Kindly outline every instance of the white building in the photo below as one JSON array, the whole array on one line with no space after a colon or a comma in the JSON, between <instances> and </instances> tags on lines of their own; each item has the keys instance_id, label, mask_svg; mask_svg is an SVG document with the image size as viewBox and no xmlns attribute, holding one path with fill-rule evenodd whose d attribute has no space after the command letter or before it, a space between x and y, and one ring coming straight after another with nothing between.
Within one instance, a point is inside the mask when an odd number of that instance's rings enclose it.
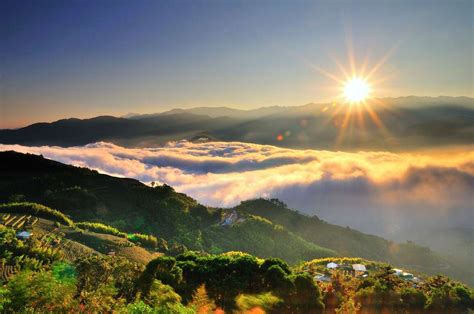
<instances>
[{"instance_id":1,"label":"white building","mask_svg":"<svg viewBox=\"0 0 474 314\"><path fill-rule=\"evenodd\" d=\"M359 272L365 272L367 271L365 265L361 264L353 264L352 267L354 271Z\"/></svg>"}]
</instances>

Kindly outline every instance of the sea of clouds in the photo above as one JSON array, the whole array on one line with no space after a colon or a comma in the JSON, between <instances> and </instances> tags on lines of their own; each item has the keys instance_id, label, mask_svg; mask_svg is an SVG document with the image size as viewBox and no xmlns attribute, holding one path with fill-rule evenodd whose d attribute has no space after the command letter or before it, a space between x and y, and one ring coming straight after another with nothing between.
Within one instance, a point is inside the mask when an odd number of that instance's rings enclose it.
<instances>
[{"instance_id":1,"label":"sea of clouds","mask_svg":"<svg viewBox=\"0 0 474 314\"><path fill-rule=\"evenodd\" d=\"M236 142L195 143L184 141L179 141L155 148L126 148L109 143L100 142L78 147L67 148L46 146L32 147L17 145L0 145L0 150L12 150L37 154L68 164L91 168L110 175L135 178L145 183L167 183L180 192L186 193L204 204L212 206L232 206L244 200L260 197L276 197L287 203L290 207L311 215L316 215L330 222L353 227L364 231L388 236L400 234L404 229L431 226L471 226L474 216L474 151L469 148L413 153L365 152L356 153L289 149L271 146Z\"/></svg>"}]
</instances>

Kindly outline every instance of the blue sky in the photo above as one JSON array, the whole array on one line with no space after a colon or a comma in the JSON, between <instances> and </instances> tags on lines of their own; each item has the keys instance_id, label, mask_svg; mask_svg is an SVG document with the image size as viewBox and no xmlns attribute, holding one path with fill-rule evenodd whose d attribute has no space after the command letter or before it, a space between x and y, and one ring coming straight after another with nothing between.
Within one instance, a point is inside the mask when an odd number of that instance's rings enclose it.
<instances>
[{"instance_id":1,"label":"blue sky","mask_svg":"<svg viewBox=\"0 0 474 314\"><path fill-rule=\"evenodd\" d=\"M130 112L156 112L176 107L213 106L228 106L243 108L277 105L300 105L310 102L329 101L337 97L337 84L312 68L311 64L337 74L337 67L331 57L336 58L347 67L347 37L351 39L356 62L359 66L368 52L369 68L391 50L391 56L374 77L391 77L373 89L376 96L430 95L473 96L473 47L473 1L192 1L124 1L120 0L80 1L18 1L2 0L0 14L0 50L1 90L0 127L15 127L36 121L48 121L65 117L87 117L102 114L120 115Z\"/></svg>"}]
</instances>

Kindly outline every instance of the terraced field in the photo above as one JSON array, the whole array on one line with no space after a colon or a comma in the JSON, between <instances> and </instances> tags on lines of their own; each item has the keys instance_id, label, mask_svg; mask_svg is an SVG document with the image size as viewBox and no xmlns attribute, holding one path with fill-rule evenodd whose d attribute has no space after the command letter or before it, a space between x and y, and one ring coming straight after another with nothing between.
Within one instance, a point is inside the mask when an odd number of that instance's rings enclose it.
<instances>
[{"instance_id":1,"label":"terraced field","mask_svg":"<svg viewBox=\"0 0 474 314\"><path fill-rule=\"evenodd\" d=\"M3 263L1 263L0 266L0 281L6 281L18 271L17 267L13 265L7 265Z\"/></svg>"},{"instance_id":2,"label":"terraced field","mask_svg":"<svg viewBox=\"0 0 474 314\"><path fill-rule=\"evenodd\" d=\"M82 257L88 256L92 254L104 254L122 256L140 263L145 263L162 254L144 248L131 242L128 239L112 235L88 231L56 223L50 220L29 215L21 215L8 213L0 214L0 223L16 231L27 230L31 232L31 238L39 242L39 248L42 250L48 250L53 254L57 253L66 260L72 262ZM14 271L5 264L5 272L8 275Z\"/></svg>"},{"instance_id":3,"label":"terraced field","mask_svg":"<svg viewBox=\"0 0 474 314\"><path fill-rule=\"evenodd\" d=\"M5 214L1 214L1 218L0 222L4 225L8 227L10 227L16 230L20 230L22 228L30 228L37 223L39 219L37 217L33 217L30 215L25 215Z\"/></svg>"},{"instance_id":4,"label":"terraced field","mask_svg":"<svg viewBox=\"0 0 474 314\"><path fill-rule=\"evenodd\" d=\"M72 262L79 258L91 255L92 254L100 254L100 253L84 245L74 241L72 241L68 239L62 239L62 240L59 245L59 248L61 251L63 258L71 262Z\"/></svg>"}]
</instances>

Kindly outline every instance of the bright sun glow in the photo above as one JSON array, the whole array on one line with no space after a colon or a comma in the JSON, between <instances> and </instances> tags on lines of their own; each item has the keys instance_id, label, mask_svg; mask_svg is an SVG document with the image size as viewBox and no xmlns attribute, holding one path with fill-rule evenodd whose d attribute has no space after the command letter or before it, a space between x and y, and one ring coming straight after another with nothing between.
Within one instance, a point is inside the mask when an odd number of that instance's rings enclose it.
<instances>
[{"instance_id":1,"label":"bright sun glow","mask_svg":"<svg viewBox=\"0 0 474 314\"><path fill-rule=\"evenodd\" d=\"M347 101L351 103L356 103L364 101L369 95L371 91L370 87L366 80L358 77L354 77L346 82L343 89L344 95Z\"/></svg>"}]
</instances>

